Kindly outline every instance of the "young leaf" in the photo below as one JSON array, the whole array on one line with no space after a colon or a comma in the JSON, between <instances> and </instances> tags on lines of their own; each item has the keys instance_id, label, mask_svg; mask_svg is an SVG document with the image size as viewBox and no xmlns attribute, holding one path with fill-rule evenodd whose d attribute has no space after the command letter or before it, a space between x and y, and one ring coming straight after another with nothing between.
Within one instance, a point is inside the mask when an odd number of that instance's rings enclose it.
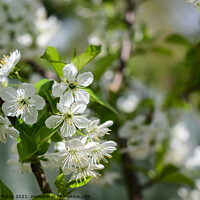
<instances>
[{"instance_id":1,"label":"young leaf","mask_svg":"<svg viewBox=\"0 0 200 200\"><path fill-rule=\"evenodd\" d=\"M11 190L3 183L1 179L0 180L0 199L4 200L2 199L10 200L14 200L14 196Z\"/></svg>"},{"instance_id":2,"label":"young leaf","mask_svg":"<svg viewBox=\"0 0 200 200\"><path fill-rule=\"evenodd\" d=\"M183 45L189 46L190 44L187 40L186 38L181 35L177 34L173 34L169 35L166 39L166 42L171 43L173 43Z\"/></svg>"},{"instance_id":3,"label":"young leaf","mask_svg":"<svg viewBox=\"0 0 200 200\"><path fill-rule=\"evenodd\" d=\"M92 177L93 176L88 176L90 177L82 178L83 179L76 181L77 180L73 180L67 183L67 188L75 188L80 187L88 183Z\"/></svg>"},{"instance_id":4,"label":"young leaf","mask_svg":"<svg viewBox=\"0 0 200 200\"><path fill-rule=\"evenodd\" d=\"M34 84L34 85L36 89L36 93L38 93L40 89L45 83L49 82L49 80L45 78L46 79L43 79Z\"/></svg>"},{"instance_id":5,"label":"young leaf","mask_svg":"<svg viewBox=\"0 0 200 200\"><path fill-rule=\"evenodd\" d=\"M51 142L51 140L49 139L44 142L45 143L40 144L40 141L46 137L48 137L51 133L52 132L50 128L49 130L46 126L44 126L40 128L35 135L35 140L36 144L39 144L38 147L39 148L41 149L37 152L37 155L41 155L45 154L48 149Z\"/></svg>"},{"instance_id":6,"label":"young leaf","mask_svg":"<svg viewBox=\"0 0 200 200\"><path fill-rule=\"evenodd\" d=\"M172 174L172 175L165 178L165 182L166 181L170 183L185 185L194 186L195 184L194 180L186 175L181 173L174 173L176 174Z\"/></svg>"},{"instance_id":7,"label":"young leaf","mask_svg":"<svg viewBox=\"0 0 200 200\"><path fill-rule=\"evenodd\" d=\"M118 111L107 102L99 97L96 96L93 92L93 91L87 88L84 88L84 90L88 92L90 95L90 100L93 101L94 101L104 106L109 109L117 115L119 114Z\"/></svg>"},{"instance_id":8,"label":"young leaf","mask_svg":"<svg viewBox=\"0 0 200 200\"><path fill-rule=\"evenodd\" d=\"M54 184L56 187L59 195L60 195L64 194L65 186L65 178L63 173L62 173L57 176L55 181Z\"/></svg>"},{"instance_id":9,"label":"young leaf","mask_svg":"<svg viewBox=\"0 0 200 200\"><path fill-rule=\"evenodd\" d=\"M58 53L56 49L53 47L47 47L45 52L41 57L41 58L46 60L51 63L55 70L59 78L63 77L63 67L67 64L65 63L60 62L60 58Z\"/></svg>"},{"instance_id":10,"label":"young leaf","mask_svg":"<svg viewBox=\"0 0 200 200\"><path fill-rule=\"evenodd\" d=\"M117 54L113 55L111 54L109 54L101 58L96 62L94 70L94 76L96 80L98 80L106 70L108 68L109 68L115 59L119 57L118 56Z\"/></svg>"},{"instance_id":11,"label":"young leaf","mask_svg":"<svg viewBox=\"0 0 200 200\"><path fill-rule=\"evenodd\" d=\"M73 60L72 61L76 67L78 71L79 70L83 68L83 67L98 55L101 51L101 46L91 45L89 45L85 52L80 55L77 57L73 56Z\"/></svg>"}]
</instances>

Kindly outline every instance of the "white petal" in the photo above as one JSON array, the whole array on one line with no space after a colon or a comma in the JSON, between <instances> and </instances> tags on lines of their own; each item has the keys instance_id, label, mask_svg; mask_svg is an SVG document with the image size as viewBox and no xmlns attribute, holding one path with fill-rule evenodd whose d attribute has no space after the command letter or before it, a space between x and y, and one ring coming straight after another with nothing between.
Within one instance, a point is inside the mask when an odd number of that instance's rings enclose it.
<instances>
[{"instance_id":1,"label":"white petal","mask_svg":"<svg viewBox=\"0 0 200 200\"><path fill-rule=\"evenodd\" d=\"M60 99L60 103L69 107L71 106L71 105L74 101L74 99L73 94L71 89L67 89L69 90L63 94L65 95L62 95Z\"/></svg>"},{"instance_id":2,"label":"white petal","mask_svg":"<svg viewBox=\"0 0 200 200\"><path fill-rule=\"evenodd\" d=\"M66 143L66 147L68 147L70 149L77 149L84 146L82 142L80 142L82 141L76 138L74 138L72 139L67 142Z\"/></svg>"},{"instance_id":3,"label":"white petal","mask_svg":"<svg viewBox=\"0 0 200 200\"><path fill-rule=\"evenodd\" d=\"M37 122L38 112L35 108L31 107L27 106L29 107L24 108L23 112L21 117L26 124L31 124L29 125L34 124Z\"/></svg>"},{"instance_id":4,"label":"white petal","mask_svg":"<svg viewBox=\"0 0 200 200\"><path fill-rule=\"evenodd\" d=\"M10 87L5 87L7 88L3 88L1 91L1 98L5 101L10 101L15 100L18 96L17 92L14 88Z\"/></svg>"},{"instance_id":5,"label":"white petal","mask_svg":"<svg viewBox=\"0 0 200 200\"><path fill-rule=\"evenodd\" d=\"M63 135L63 136L68 137L70 136L71 137L76 133L76 129L74 125L74 123L72 123L71 119L68 119L68 120L64 122L61 128L61 130L60 130Z\"/></svg>"},{"instance_id":6,"label":"white petal","mask_svg":"<svg viewBox=\"0 0 200 200\"><path fill-rule=\"evenodd\" d=\"M28 103L29 105L34 107L38 110L42 110L43 109L45 105L45 101L41 96L37 95L33 95L28 101Z\"/></svg>"},{"instance_id":7,"label":"white petal","mask_svg":"<svg viewBox=\"0 0 200 200\"><path fill-rule=\"evenodd\" d=\"M47 120L46 118L45 125L48 127L46 128L52 129L50 128L55 128L61 124L63 120L63 117L58 115L54 115L50 116Z\"/></svg>"},{"instance_id":8,"label":"white petal","mask_svg":"<svg viewBox=\"0 0 200 200\"><path fill-rule=\"evenodd\" d=\"M6 124L7 125L6 121L3 117L3 116L0 115L0 123L2 124Z\"/></svg>"},{"instance_id":9,"label":"white petal","mask_svg":"<svg viewBox=\"0 0 200 200\"><path fill-rule=\"evenodd\" d=\"M19 61L21 57L21 54L17 49L11 54L9 59L13 66L15 66Z\"/></svg>"},{"instance_id":10,"label":"white petal","mask_svg":"<svg viewBox=\"0 0 200 200\"><path fill-rule=\"evenodd\" d=\"M104 123L100 125L99 124L99 128L106 128L113 125L113 121L109 120L110 121L107 121Z\"/></svg>"},{"instance_id":11,"label":"white petal","mask_svg":"<svg viewBox=\"0 0 200 200\"><path fill-rule=\"evenodd\" d=\"M19 135L19 131L14 128L15 127L6 127L5 129L5 133L13 137L13 138L17 138Z\"/></svg>"},{"instance_id":12,"label":"white petal","mask_svg":"<svg viewBox=\"0 0 200 200\"><path fill-rule=\"evenodd\" d=\"M72 118L76 126L81 129L82 128L84 128L88 126L90 122L91 121L86 118L82 116L72 116Z\"/></svg>"},{"instance_id":13,"label":"white petal","mask_svg":"<svg viewBox=\"0 0 200 200\"><path fill-rule=\"evenodd\" d=\"M0 128L0 141L4 143L6 143L5 129L5 126L1 125Z\"/></svg>"},{"instance_id":14,"label":"white petal","mask_svg":"<svg viewBox=\"0 0 200 200\"><path fill-rule=\"evenodd\" d=\"M100 164L91 164L90 166L89 164L89 169L94 170L100 170L104 169L104 165Z\"/></svg>"},{"instance_id":15,"label":"white petal","mask_svg":"<svg viewBox=\"0 0 200 200\"><path fill-rule=\"evenodd\" d=\"M52 87L52 95L55 97L60 97L68 87L66 83L61 83L61 84L55 81L54 82L54 83Z\"/></svg>"},{"instance_id":16,"label":"white petal","mask_svg":"<svg viewBox=\"0 0 200 200\"><path fill-rule=\"evenodd\" d=\"M96 142L90 142L83 147L89 151L95 151L93 150L97 149L98 145Z\"/></svg>"},{"instance_id":17,"label":"white petal","mask_svg":"<svg viewBox=\"0 0 200 200\"><path fill-rule=\"evenodd\" d=\"M78 71L75 66L75 65L71 63L72 64L68 64L64 66L63 71L64 76L67 80L70 84L71 83L75 82L75 81Z\"/></svg>"},{"instance_id":18,"label":"white petal","mask_svg":"<svg viewBox=\"0 0 200 200\"><path fill-rule=\"evenodd\" d=\"M86 110L87 106L87 103L83 101L76 101L78 102L74 102L71 107L71 113L76 114L82 113Z\"/></svg>"},{"instance_id":19,"label":"white petal","mask_svg":"<svg viewBox=\"0 0 200 200\"><path fill-rule=\"evenodd\" d=\"M78 85L86 87L90 85L93 81L94 78L92 73L90 72L85 72L85 73L78 75L77 79Z\"/></svg>"},{"instance_id":20,"label":"white petal","mask_svg":"<svg viewBox=\"0 0 200 200\"><path fill-rule=\"evenodd\" d=\"M57 103L57 108L60 112L64 114L68 113L69 109L69 107L64 105L60 103Z\"/></svg>"},{"instance_id":21,"label":"white petal","mask_svg":"<svg viewBox=\"0 0 200 200\"><path fill-rule=\"evenodd\" d=\"M18 115L22 113L22 110L19 110L20 105L15 102L4 102L2 106L2 109L6 116L17 116L18 118Z\"/></svg>"},{"instance_id":22,"label":"white petal","mask_svg":"<svg viewBox=\"0 0 200 200\"><path fill-rule=\"evenodd\" d=\"M18 95L19 95L26 99L29 99L27 98L33 96L36 92L36 90L34 86L35 85L24 83L23 83L18 90L17 89Z\"/></svg>"},{"instance_id":23,"label":"white petal","mask_svg":"<svg viewBox=\"0 0 200 200\"><path fill-rule=\"evenodd\" d=\"M90 123L88 128L86 129L89 131L95 128L95 126L96 128L100 121L99 119L96 120L94 120Z\"/></svg>"},{"instance_id":24,"label":"white petal","mask_svg":"<svg viewBox=\"0 0 200 200\"><path fill-rule=\"evenodd\" d=\"M75 97L75 101L80 101L80 100L84 101L88 104L90 100L90 97L89 93L82 89L77 89L73 90Z\"/></svg>"}]
</instances>

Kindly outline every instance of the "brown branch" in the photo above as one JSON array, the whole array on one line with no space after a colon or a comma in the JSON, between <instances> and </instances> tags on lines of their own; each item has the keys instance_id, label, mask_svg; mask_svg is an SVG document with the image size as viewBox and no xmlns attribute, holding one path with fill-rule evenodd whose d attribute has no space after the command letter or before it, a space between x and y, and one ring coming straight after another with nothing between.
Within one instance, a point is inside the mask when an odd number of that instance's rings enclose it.
<instances>
[{"instance_id":1,"label":"brown branch","mask_svg":"<svg viewBox=\"0 0 200 200\"><path fill-rule=\"evenodd\" d=\"M124 70L129 59L131 54L131 41L133 34L133 27L135 19L135 4L134 0L126 0L126 7L127 5L125 16L125 22L127 25L127 30L124 36L124 38L122 44L120 58L120 63L117 70L115 74L112 82L109 86L109 90L114 93L116 98L117 98L117 94L118 92L121 88L124 76ZM122 166L125 178L126 185L129 193L129 199L132 200L140 200L144 199L142 198L141 189L139 184L138 179L134 171L128 168L127 165L133 165L133 158L132 160L128 153L124 153L123 155L122 153ZM127 148L127 140L125 140L119 137L118 133L118 131L116 135L119 145L120 148Z\"/></svg>"},{"instance_id":2,"label":"brown branch","mask_svg":"<svg viewBox=\"0 0 200 200\"><path fill-rule=\"evenodd\" d=\"M34 174L40 187L40 189L42 192L43 193L52 193L52 191L49 184L45 174L44 172L41 164L39 160L38 162L34 163L31 163L31 167L32 171Z\"/></svg>"}]
</instances>

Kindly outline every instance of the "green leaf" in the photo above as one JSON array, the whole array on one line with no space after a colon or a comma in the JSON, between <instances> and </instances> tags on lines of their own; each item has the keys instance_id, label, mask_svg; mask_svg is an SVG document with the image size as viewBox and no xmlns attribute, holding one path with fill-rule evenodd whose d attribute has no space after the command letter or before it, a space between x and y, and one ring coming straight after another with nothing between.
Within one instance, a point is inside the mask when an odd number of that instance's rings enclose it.
<instances>
[{"instance_id":1,"label":"green leaf","mask_svg":"<svg viewBox=\"0 0 200 200\"><path fill-rule=\"evenodd\" d=\"M38 143L38 148L40 149L37 153L37 155L42 155L46 153L48 149L51 142L50 138L44 142L42 143L40 143L42 139L43 140L46 136L47 138L52 132L52 130L47 128L48 127L44 126L40 128L35 135L35 141L37 145Z\"/></svg>"},{"instance_id":2,"label":"green leaf","mask_svg":"<svg viewBox=\"0 0 200 200\"><path fill-rule=\"evenodd\" d=\"M47 109L47 105L45 105L45 107L41 110L38 111L38 121L36 123L37 126L41 126L44 125L44 122L47 118L48 114L47 111L48 113Z\"/></svg>"},{"instance_id":3,"label":"green leaf","mask_svg":"<svg viewBox=\"0 0 200 200\"><path fill-rule=\"evenodd\" d=\"M57 131L51 138L52 141L54 142L58 142L63 141L63 139Z\"/></svg>"},{"instance_id":4,"label":"green leaf","mask_svg":"<svg viewBox=\"0 0 200 200\"><path fill-rule=\"evenodd\" d=\"M93 176L88 176L90 177L82 178L83 179L76 181L77 180L73 180L67 183L67 188L75 188L80 187L88 183L92 177Z\"/></svg>"},{"instance_id":5,"label":"green leaf","mask_svg":"<svg viewBox=\"0 0 200 200\"><path fill-rule=\"evenodd\" d=\"M152 48L152 52L161 54L170 56L174 54L172 53L171 49L165 47L159 46L160 47L156 47Z\"/></svg>"},{"instance_id":6,"label":"green leaf","mask_svg":"<svg viewBox=\"0 0 200 200\"><path fill-rule=\"evenodd\" d=\"M65 63L60 62L60 58L58 53L56 49L53 47L47 47L45 52L41 57L41 58L46 60L51 63L55 70L59 78L63 77L63 67L67 64Z\"/></svg>"},{"instance_id":7,"label":"green leaf","mask_svg":"<svg viewBox=\"0 0 200 200\"><path fill-rule=\"evenodd\" d=\"M62 173L57 176L55 181L54 184L56 187L59 195L65 194L63 193L66 191L64 191L66 187L65 186L65 178L63 173Z\"/></svg>"},{"instance_id":8,"label":"green leaf","mask_svg":"<svg viewBox=\"0 0 200 200\"><path fill-rule=\"evenodd\" d=\"M49 82L49 80L45 78L46 79L43 79L34 84L34 85L36 89L36 93L38 93L40 89L45 83Z\"/></svg>"},{"instance_id":9,"label":"green leaf","mask_svg":"<svg viewBox=\"0 0 200 200\"><path fill-rule=\"evenodd\" d=\"M60 197L56 195L51 193L47 193L49 194L43 194L36 197L31 200L50 200L48 199L54 200L58 200L59 198Z\"/></svg>"},{"instance_id":10,"label":"green leaf","mask_svg":"<svg viewBox=\"0 0 200 200\"><path fill-rule=\"evenodd\" d=\"M162 170L164 162L163 164L163 161L165 157L165 155L167 151L169 144L169 139L165 139L162 143L162 144L156 151L155 159L156 161L156 165L155 167L156 171L160 172Z\"/></svg>"},{"instance_id":11,"label":"green leaf","mask_svg":"<svg viewBox=\"0 0 200 200\"><path fill-rule=\"evenodd\" d=\"M162 180L163 179L168 176L173 174L177 172L179 169L177 166L170 164L169 164L165 166L164 167L161 172L158 176L158 179Z\"/></svg>"},{"instance_id":12,"label":"green leaf","mask_svg":"<svg viewBox=\"0 0 200 200\"><path fill-rule=\"evenodd\" d=\"M101 46L91 45L89 45L85 52L80 55L79 56L75 58L75 55L73 59L74 60L72 60L78 71L79 70L83 68L83 67L98 55L101 51Z\"/></svg>"},{"instance_id":13,"label":"green leaf","mask_svg":"<svg viewBox=\"0 0 200 200\"><path fill-rule=\"evenodd\" d=\"M0 199L4 200L2 199L10 200L14 200L14 196L11 190L3 183L1 179L0 180Z\"/></svg>"},{"instance_id":14,"label":"green leaf","mask_svg":"<svg viewBox=\"0 0 200 200\"><path fill-rule=\"evenodd\" d=\"M171 43L183 45L189 46L190 44L187 40L186 38L181 35L177 34L173 34L169 35L166 39L166 42Z\"/></svg>"},{"instance_id":15,"label":"green leaf","mask_svg":"<svg viewBox=\"0 0 200 200\"><path fill-rule=\"evenodd\" d=\"M53 81L49 81L45 82L44 80L44 82L41 86L38 92L38 95L42 96L44 99L46 97L45 94L46 96L45 92L51 90L53 83Z\"/></svg>"},{"instance_id":16,"label":"green leaf","mask_svg":"<svg viewBox=\"0 0 200 200\"><path fill-rule=\"evenodd\" d=\"M116 55L109 54L101 58L96 62L94 70L94 76L96 80L98 80L106 70L106 69L110 67L113 62L118 56L119 55L114 54Z\"/></svg>"},{"instance_id":17,"label":"green leaf","mask_svg":"<svg viewBox=\"0 0 200 200\"><path fill-rule=\"evenodd\" d=\"M165 182L166 181L170 183L185 185L195 186L195 182L192 178L187 176L187 175L181 173L177 173L175 174L174 174L165 178Z\"/></svg>"},{"instance_id":18,"label":"green leaf","mask_svg":"<svg viewBox=\"0 0 200 200\"><path fill-rule=\"evenodd\" d=\"M84 88L84 90L88 92L90 95L90 100L93 101L94 101L104 106L109 109L117 115L119 114L117 110L113 107L106 101L102 99L101 98L96 96L93 92L93 91L87 88Z\"/></svg>"}]
</instances>

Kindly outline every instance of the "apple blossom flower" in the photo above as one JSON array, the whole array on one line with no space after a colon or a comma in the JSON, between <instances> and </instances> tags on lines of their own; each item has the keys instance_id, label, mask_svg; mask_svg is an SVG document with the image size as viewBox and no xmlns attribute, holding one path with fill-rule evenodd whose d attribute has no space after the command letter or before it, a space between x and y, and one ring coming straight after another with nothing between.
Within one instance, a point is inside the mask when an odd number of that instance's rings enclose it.
<instances>
[{"instance_id":1,"label":"apple blossom flower","mask_svg":"<svg viewBox=\"0 0 200 200\"><path fill-rule=\"evenodd\" d=\"M104 165L100 164L87 164L87 162L84 166L83 164L80 168L76 167L78 168L64 169L63 172L66 176L67 175L71 173L72 173L70 180L70 181L75 180L76 180L77 183L77 181L83 179L81 178L86 179L88 177L96 177L101 175L95 171L93 170L102 170L104 167Z\"/></svg>"},{"instance_id":2,"label":"apple blossom flower","mask_svg":"<svg viewBox=\"0 0 200 200\"><path fill-rule=\"evenodd\" d=\"M4 54L2 61L1 59L0 68L0 76L8 76L11 71L12 71L15 66L19 61L21 57L21 53L17 50L14 51L14 52L9 55L11 56L5 56Z\"/></svg>"},{"instance_id":3,"label":"apple blossom flower","mask_svg":"<svg viewBox=\"0 0 200 200\"><path fill-rule=\"evenodd\" d=\"M117 149L116 148L115 146L118 145L113 141L107 141L101 144L97 144L97 148L93 150L90 154L91 163L95 164L100 163L100 160L102 160L107 163L108 162L105 158L105 156L111 158L112 156L110 154Z\"/></svg>"},{"instance_id":4,"label":"apple blossom flower","mask_svg":"<svg viewBox=\"0 0 200 200\"><path fill-rule=\"evenodd\" d=\"M76 138L74 138L66 142L65 143L65 149L63 149L59 152L51 154L47 154L46 157L52 159L55 163L56 166L60 167L64 170L65 167L69 168L68 169L79 166L80 164L83 165L84 165L84 163L88 161L88 152L92 147L92 145L89 145L85 146L82 142L82 141Z\"/></svg>"},{"instance_id":5,"label":"apple blossom flower","mask_svg":"<svg viewBox=\"0 0 200 200\"><path fill-rule=\"evenodd\" d=\"M36 94L36 90L34 86L26 83L23 83L17 90L11 87L7 87L2 89L0 94L2 99L5 101L2 106L2 109L6 116L14 116L18 117L21 116L21 117L26 124L33 124L37 122L38 112L37 110L41 110L43 109L45 105L45 101L43 98Z\"/></svg>"},{"instance_id":6,"label":"apple blossom flower","mask_svg":"<svg viewBox=\"0 0 200 200\"><path fill-rule=\"evenodd\" d=\"M18 130L17 130L13 127L12 127L11 123L7 117L4 118L4 117L0 115L0 141L4 143L6 143L7 140L6 140L8 136L9 136L13 138L17 138L19 134Z\"/></svg>"},{"instance_id":7,"label":"apple blossom flower","mask_svg":"<svg viewBox=\"0 0 200 200\"><path fill-rule=\"evenodd\" d=\"M61 113L62 114L54 115L50 116L45 122L45 123L48 128L52 128L54 129L58 127L58 126L62 124L60 131L62 132L60 133L66 137L72 137L76 132L78 127L80 129L87 127L90 121L84 116L81 116L77 114L83 113L86 109L87 105L87 103L83 101L77 101L70 105L65 99L61 99L60 103L57 103L57 108Z\"/></svg>"},{"instance_id":8,"label":"apple blossom flower","mask_svg":"<svg viewBox=\"0 0 200 200\"><path fill-rule=\"evenodd\" d=\"M91 139L94 138L98 140L99 137L102 137L110 131L110 129L106 128L113 125L113 121L110 120L100 125L98 125L100 121L98 118L97 120L95 120L91 121L88 127L86 127L86 136Z\"/></svg>"},{"instance_id":9,"label":"apple blossom flower","mask_svg":"<svg viewBox=\"0 0 200 200\"><path fill-rule=\"evenodd\" d=\"M74 103L72 102L82 100L85 101L87 103L89 103L89 99L90 97L89 93L82 89L83 88L89 86L93 81L93 76L91 72L86 72L79 75L76 74L78 74L78 70L76 69L75 65L71 63L64 66L63 71L64 76L63 78L63 82L59 83L58 83L55 81L52 88L52 92L53 96L58 97L64 96L62 97L66 98L69 102L70 103Z\"/></svg>"}]
</instances>

